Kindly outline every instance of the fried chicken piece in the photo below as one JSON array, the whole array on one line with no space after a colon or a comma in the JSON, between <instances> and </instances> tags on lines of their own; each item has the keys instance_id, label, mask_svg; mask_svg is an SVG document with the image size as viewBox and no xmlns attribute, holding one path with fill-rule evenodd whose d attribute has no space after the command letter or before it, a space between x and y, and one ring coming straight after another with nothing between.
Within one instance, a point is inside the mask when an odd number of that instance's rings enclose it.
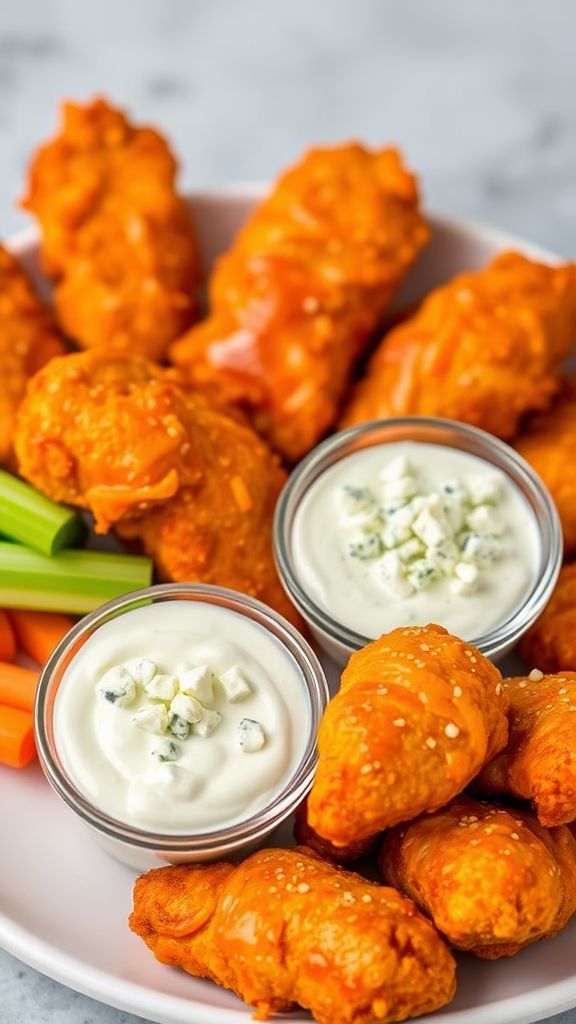
<instances>
[{"instance_id":1,"label":"fried chicken piece","mask_svg":"<svg viewBox=\"0 0 576 1024\"><path fill-rule=\"evenodd\" d=\"M160 360L171 342L191 324L196 314L200 271L194 233L184 201L175 191L176 162L164 138L152 128L135 128L122 113L102 99L97 99L84 106L64 103L60 133L37 151L29 171L29 189L23 205L38 218L42 231L42 259L45 272L56 281L55 298L56 313L65 331L83 348L114 348Z\"/></svg>"},{"instance_id":2,"label":"fried chicken piece","mask_svg":"<svg viewBox=\"0 0 576 1024\"><path fill-rule=\"evenodd\" d=\"M301 161L282 176L267 199L257 209L216 268L210 284L211 316L173 345L169 354L175 363L185 368L200 387L213 389L221 400L244 409L257 430L290 462L298 461L333 424L356 359L363 352L399 284L428 238L428 231L419 209L416 183L395 149L369 150L358 144L310 150Z\"/></svg>"},{"instance_id":3,"label":"fried chicken piece","mask_svg":"<svg viewBox=\"0 0 576 1024\"><path fill-rule=\"evenodd\" d=\"M576 378L563 381L563 387L551 410L530 420L525 431L515 443L515 448L530 464L541 477L551 493L559 513L563 531L565 552L568 556L576 554Z\"/></svg>"},{"instance_id":4,"label":"fried chicken piece","mask_svg":"<svg viewBox=\"0 0 576 1024\"><path fill-rule=\"evenodd\" d=\"M523 638L520 649L525 661L546 673L556 673L566 671L576 671L576 562L562 568L552 597L541 616Z\"/></svg>"},{"instance_id":5,"label":"fried chicken piece","mask_svg":"<svg viewBox=\"0 0 576 1024\"><path fill-rule=\"evenodd\" d=\"M368 1024L400 1021L429 1012L450 1002L455 990L455 962L431 923L394 889L381 887L325 862L304 848L262 850L238 865L225 863L168 867L153 870L136 880L130 928L143 938L159 960L215 982L232 991L255 1009L258 1021L296 1005L309 1009L318 1024Z\"/></svg>"},{"instance_id":6,"label":"fried chicken piece","mask_svg":"<svg viewBox=\"0 0 576 1024\"><path fill-rule=\"evenodd\" d=\"M544 676L540 678L512 678L504 681L504 688L510 704L509 718L510 734L508 746L482 771L474 784L475 791L483 795L507 795L532 801L540 823L547 828L576 821L576 671L561 674Z\"/></svg>"},{"instance_id":7,"label":"fried chicken piece","mask_svg":"<svg viewBox=\"0 0 576 1024\"><path fill-rule=\"evenodd\" d=\"M276 499L286 477L276 458L252 430L209 405L205 396L182 388L175 375L143 359L94 350L57 359L30 381L17 421L16 450L22 475L49 497L90 510L95 515L97 532L105 532L113 526L124 536L141 540L163 579L214 583L253 594L295 621L299 621L278 580L272 554L272 521Z\"/></svg>"},{"instance_id":8,"label":"fried chicken piece","mask_svg":"<svg viewBox=\"0 0 576 1024\"><path fill-rule=\"evenodd\" d=\"M537 263L519 254L511 252L499 255L483 270L463 274L430 293L413 316L388 334L377 349L344 414L342 425L347 426L371 420L403 415L438 416L470 423L507 440L515 436L521 417L528 412L547 408L559 385L557 377L559 365L576 342L576 267L570 264L552 267Z\"/></svg>"},{"instance_id":9,"label":"fried chicken piece","mask_svg":"<svg viewBox=\"0 0 576 1024\"><path fill-rule=\"evenodd\" d=\"M319 728L319 765L308 803L308 823L321 836L340 846L372 837L383 830L426 811L434 811L459 794L485 764L505 745L507 738L506 703L499 670L473 647L453 636L439 625L397 628L353 654L341 678L341 688L326 709Z\"/></svg>"},{"instance_id":10,"label":"fried chicken piece","mask_svg":"<svg viewBox=\"0 0 576 1024\"><path fill-rule=\"evenodd\" d=\"M140 514L152 504L172 498L182 486L194 484L202 475L200 457L194 442L193 408L206 405L204 398L185 393L165 370L141 358L96 350L55 360L30 381L18 415L15 445L22 474L41 491L55 500L89 509L95 515L97 532L104 533L122 517Z\"/></svg>"},{"instance_id":11,"label":"fried chicken piece","mask_svg":"<svg viewBox=\"0 0 576 1024\"><path fill-rule=\"evenodd\" d=\"M384 880L406 893L434 923L452 945L487 960L513 956L530 943L556 935L576 912L576 836L565 826L545 830L532 813L485 804L463 797L442 810L395 829L387 834L380 856L380 866Z\"/></svg>"},{"instance_id":12,"label":"fried chicken piece","mask_svg":"<svg viewBox=\"0 0 576 1024\"><path fill-rule=\"evenodd\" d=\"M345 846L336 846L328 840L320 836L310 825L308 819L308 803L306 799L297 810L294 823L294 836L297 843L312 850L325 859L342 865L351 864L373 853L376 846L375 837L353 841Z\"/></svg>"},{"instance_id":13,"label":"fried chicken piece","mask_svg":"<svg viewBox=\"0 0 576 1024\"><path fill-rule=\"evenodd\" d=\"M14 425L17 407L24 393L27 380L53 357L64 353L65 347L58 334L50 312L35 292L24 271L15 257L0 245L0 464L12 464L12 452Z\"/></svg>"}]
</instances>

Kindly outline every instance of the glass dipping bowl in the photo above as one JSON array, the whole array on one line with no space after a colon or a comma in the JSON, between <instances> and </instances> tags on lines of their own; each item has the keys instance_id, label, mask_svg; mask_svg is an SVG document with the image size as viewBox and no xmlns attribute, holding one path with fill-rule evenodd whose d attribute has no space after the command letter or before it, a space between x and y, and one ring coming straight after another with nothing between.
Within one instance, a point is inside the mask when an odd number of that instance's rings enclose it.
<instances>
[{"instance_id":1,"label":"glass dipping bowl","mask_svg":"<svg viewBox=\"0 0 576 1024\"><path fill-rule=\"evenodd\" d=\"M411 441L439 445L469 453L484 460L504 473L520 491L533 512L540 541L540 560L533 585L526 593L524 600L506 619L483 635L463 638L475 645L484 655L493 660L500 660L510 651L542 612L552 593L561 567L563 550L561 526L554 502L542 481L529 465L510 446L482 430L447 419L416 417L402 417L362 424L333 435L312 450L292 472L279 498L274 522L274 544L276 564L285 590L308 624L319 645L339 664L345 664L353 652L365 646L374 638L362 635L333 618L311 598L299 581L292 550L292 526L300 503L310 487L327 469L342 459L364 448L400 441Z\"/></svg>"},{"instance_id":2,"label":"glass dipping bowl","mask_svg":"<svg viewBox=\"0 0 576 1024\"><path fill-rule=\"evenodd\" d=\"M36 740L40 762L50 784L58 794L89 827L95 837L111 855L141 871L167 863L201 862L244 855L259 846L298 807L311 786L318 756L316 740L318 725L329 697L327 682L318 659L306 641L286 620L263 603L238 592L204 584L171 583L143 589L106 603L76 624L58 645L42 672L38 688L35 711ZM54 717L57 694L66 669L82 646L103 624L141 606L174 600L207 603L219 606L246 617L268 632L291 659L301 678L309 706L309 732L303 753L283 788L269 804L247 819L230 826L204 833L188 834L155 832L115 819L97 807L80 790L60 758L55 738Z\"/></svg>"}]
</instances>

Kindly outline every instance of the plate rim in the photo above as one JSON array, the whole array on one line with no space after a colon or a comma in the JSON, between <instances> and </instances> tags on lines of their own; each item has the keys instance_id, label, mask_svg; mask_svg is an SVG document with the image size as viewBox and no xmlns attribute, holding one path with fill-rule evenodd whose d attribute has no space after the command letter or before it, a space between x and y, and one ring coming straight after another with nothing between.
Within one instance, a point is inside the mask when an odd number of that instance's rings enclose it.
<instances>
[{"instance_id":1,"label":"plate rim","mask_svg":"<svg viewBox=\"0 0 576 1024\"><path fill-rule=\"evenodd\" d=\"M252 1008L243 1004L225 1009L189 998L159 992L87 964L38 937L0 911L0 947L19 960L53 980L108 1006L163 1024L221 1024L225 1020L243 1024L251 1020ZM467 1009L451 1011L450 1005L420 1019L440 1024L486 1024L487 1020L497 1020L499 1024L533 1024L574 1008L576 1004L576 972L572 978L546 985L524 995L514 995ZM310 1017L290 1015L291 1024L308 1024Z\"/></svg>"}]
</instances>

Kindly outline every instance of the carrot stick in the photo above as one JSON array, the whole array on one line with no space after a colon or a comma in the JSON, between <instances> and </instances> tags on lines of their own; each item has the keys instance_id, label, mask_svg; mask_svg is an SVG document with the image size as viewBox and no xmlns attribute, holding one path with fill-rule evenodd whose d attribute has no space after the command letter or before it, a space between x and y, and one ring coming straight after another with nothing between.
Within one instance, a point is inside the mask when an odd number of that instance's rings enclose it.
<instances>
[{"instance_id":1,"label":"carrot stick","mask_svg":"<svg viewBox=\"0 0 576 1024\"><path fill-rule=\"evenodd\" d=\"M30 712L7 706L0 705L0 763L16 768L22 768L29 764L35 756L35 747L33 723L33 717Z\"/></svg>"},{"instance_id":2,"label":"carrot stick","mask_svg":"<svg viewBox=\"0 0 576 1024\"><path fill-rule=\"evenodd\" d=\"M31 712L33 710L39 673L21 666L0 661L0 703Z\"/></svg>"},{"instance_id":3,"label":"carrot stick","mask_svg":"<svg viewBox=\"0 0 576 1024\"><path fill-rule=\"evenodd\" d=\"M0 660L9 662L14 660L16 653L16 642L12 626L6 612L0 610Z\"/></svg>"},{"instance_id":4,"label":"carrot stick","mask_svg":"<svg viewBox=\"0 0 576 1024\"><path fill-rule=\"evenodd\" d=\"M8 616L19 648L35 661L42 666L46 663L56 646L74 624L75 620L69 616L57 613L22 610L8 610Z\"/></svg>"}]
</instances>

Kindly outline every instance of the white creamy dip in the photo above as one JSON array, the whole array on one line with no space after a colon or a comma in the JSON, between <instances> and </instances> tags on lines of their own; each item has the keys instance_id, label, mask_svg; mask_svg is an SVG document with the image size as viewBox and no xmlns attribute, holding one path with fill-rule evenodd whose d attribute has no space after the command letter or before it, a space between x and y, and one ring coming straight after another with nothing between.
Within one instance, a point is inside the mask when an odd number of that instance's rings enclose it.
<instances>
[{"instance_id":1,"label":"white creamy dip","mask_svg":"<svg viewBox=\"0 0 576 1024\"><path fill-rule=\"evenodd\" d=\"M187 834L215 830L245 820L271 802L288 781L304 752L310 728L310 709L304 681L295 662L270 633L241 614L208 603L173 600L134 609L102 625L80 649L66 669L57 694L54 717L55 743L65 768L81 792L98 808L119 821L154 831Z\"/></svg>"},{"instance_id":2,"label":"white creamy dip","mask_svg":"<svg viewBox=\"0 0 576 1024\"><path fill-rule=\"evenodd\" d=\"M339 623L367 637L375 637L398 626L437 622L466 640L473 640L506 620L522 602L535 580L541 550L536 520L524 496L506 475L488 462L463 451L439 445L404 441L368 447L345 457L322 473L307 491L296 512L290 539L295 571L301 586L317 605Z\"/></svg>"}]
</instances>

